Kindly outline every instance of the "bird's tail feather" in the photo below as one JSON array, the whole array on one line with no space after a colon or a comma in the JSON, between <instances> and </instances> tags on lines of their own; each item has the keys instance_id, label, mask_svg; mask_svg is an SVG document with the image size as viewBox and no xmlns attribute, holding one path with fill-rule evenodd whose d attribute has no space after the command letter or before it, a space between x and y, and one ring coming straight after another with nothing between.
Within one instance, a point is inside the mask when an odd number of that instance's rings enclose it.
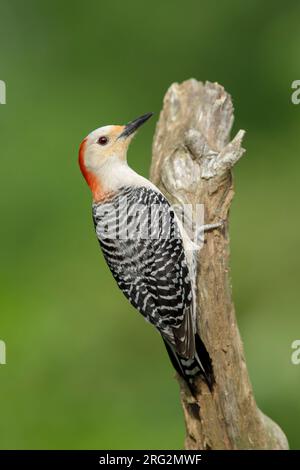
<instances>
[{"instance_id":1,"label":"bird's tail feather","mask_svg":"<svg viewBox=\"0 0 300 470\"><path fill-rule=\"evenodd\" d=\"M212 365L210 357L203 342L197 333L195 336L195 348L196 350L194 358L188 359L184 358L179 355L171 344L164 339L164 342L171 361L175 369L183 379L187 382L189 386L193 385L194 378L200 375L206 381L209 388L212 389L214 379Z\"/></svg>"}]
</instances>

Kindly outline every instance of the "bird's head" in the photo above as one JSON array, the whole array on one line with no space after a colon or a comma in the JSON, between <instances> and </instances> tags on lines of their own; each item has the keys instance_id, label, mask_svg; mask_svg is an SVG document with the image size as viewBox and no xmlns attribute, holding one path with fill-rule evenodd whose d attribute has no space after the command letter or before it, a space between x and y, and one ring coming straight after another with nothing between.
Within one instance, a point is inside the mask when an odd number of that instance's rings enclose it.
<instances>
[{"instance_id":1,"label":"bird's head","mask_svg":"<svg viewBox=\"0 0 300 470\"><path fill-rule=\"evenodd\" d=\"M100 194L103 190L103 179L104 169L111 168L117 163L126 163L126 157L129 144L139 127L151 117L153 113L148 113L124 125L110 125L98 128L90 133L81 143L79 151L79 165L82 173L93 193L94 199L99 199Z\"/></svg>"}]
</instances>

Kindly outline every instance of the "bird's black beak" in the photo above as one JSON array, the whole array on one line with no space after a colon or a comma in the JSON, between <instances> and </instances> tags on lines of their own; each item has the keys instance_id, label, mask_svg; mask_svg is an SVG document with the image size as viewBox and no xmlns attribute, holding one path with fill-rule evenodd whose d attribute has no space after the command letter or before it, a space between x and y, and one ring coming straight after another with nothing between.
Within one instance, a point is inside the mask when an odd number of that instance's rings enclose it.
<instances>
[{"instance_id":1,"label":"bird's black beak","mask_svg":"<svg viewBox=\"0 0 300 470\"><path fill-rule=\"evenodd\" d=\"M127 124L122 132L119 136L118 138L126 138L132 134L143 124L154 114L152 112L141 116L138 118L132 121Z\"/></svg>"}]
</instances>

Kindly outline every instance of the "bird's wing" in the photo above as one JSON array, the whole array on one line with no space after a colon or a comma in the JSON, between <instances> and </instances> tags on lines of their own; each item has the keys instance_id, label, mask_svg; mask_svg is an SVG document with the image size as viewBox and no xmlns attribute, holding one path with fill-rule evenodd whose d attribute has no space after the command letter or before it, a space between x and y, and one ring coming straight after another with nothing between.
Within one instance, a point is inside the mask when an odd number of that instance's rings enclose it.
<instances>
[{"instance_id":1,"label":"bird's wing","mask_svg":"<svg viewBox=\"0 0 300 470\"><path fill-rule=\"evenodd\" d=\"M105 206L102 204L100 217L98 210L99 206L94 206L93 213L97 236L105 258L109 267L121 290L137 310L151 323L156 327L166 340L172 344L178 353L184 357L192 357L195 349L194 341L195 331L192 313L192 295L190 278L183 245L179 229L176 220L168 202L160 193L152 189L143 188L126 188L107 203L106 211L107 217L103 216ZM120 205L120 198L126 196L126 209ZM127 225L125 237L123 231L125 222Z\"/></svg>"}]
</instances>

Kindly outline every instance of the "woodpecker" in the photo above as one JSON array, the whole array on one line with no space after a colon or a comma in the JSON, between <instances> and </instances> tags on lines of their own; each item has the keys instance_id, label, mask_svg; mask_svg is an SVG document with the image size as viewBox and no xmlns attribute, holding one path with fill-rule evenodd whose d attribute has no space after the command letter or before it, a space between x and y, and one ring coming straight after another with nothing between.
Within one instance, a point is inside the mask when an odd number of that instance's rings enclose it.
<instances>
[{"instance_id":1,"label":"woodpecker","mask_svg":"<svg viewBox=\"0 0 300 470\"><path fill-rule=\"evenodd\" d=\"M131 303L158 331L162 337L173 366L190 387L196 376L201 374L211 388L213 379L211 361L196 328L195 301L195 288L191 275L186 246L186 236L180 223L166 198L154 184L131 169L127 163L127 149L138 128L150 118L153 113L148 113L124 125L110 125L98 128L92 132L82 141L79 151L79 167L93 195L92 213L96 234L105 259L118 286Z\"/></svg>"}]
</instances>

